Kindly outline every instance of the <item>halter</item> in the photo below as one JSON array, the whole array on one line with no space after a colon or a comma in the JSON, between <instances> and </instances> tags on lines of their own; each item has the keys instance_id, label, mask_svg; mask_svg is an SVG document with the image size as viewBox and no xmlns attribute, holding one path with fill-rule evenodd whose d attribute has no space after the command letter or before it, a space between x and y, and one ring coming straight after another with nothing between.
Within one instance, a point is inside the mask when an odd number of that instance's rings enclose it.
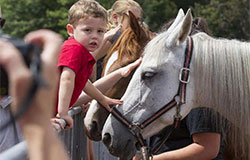
<instances>
[{"instance_id":1,"label":"halter","mask_svg":"<svg viewBox=\"0 0 250 160\"><path fill-rule=\"evenodd\" d=\"M175 128L178 128L182 117L180 114L180 108L182 104L185 104L186 96L186 87L190 80L189 71L190 73L190 64L192 56L193 46L193 39L189 36L187 40L187 45L185 51L185 58L183 68L181 68L179 75L179 87L177 93L169 103L163 106L163 107L150 117L144 121L140 124L136 124L132 123L129 121L114 107L110 111L113 116L129 129L129 130L137 139L141 147L141 151L142 157L143 160L149 160L149 157L152 157L153 154L159 151L159 150L166 141ZM151 149L146 143L142 136L141 131L157 119L175 106L176 106L176 113L173 118L174 118L174 122L171 128L171 131L164 137L162 142L152 150Z\"/></svg>"}]
</instances>

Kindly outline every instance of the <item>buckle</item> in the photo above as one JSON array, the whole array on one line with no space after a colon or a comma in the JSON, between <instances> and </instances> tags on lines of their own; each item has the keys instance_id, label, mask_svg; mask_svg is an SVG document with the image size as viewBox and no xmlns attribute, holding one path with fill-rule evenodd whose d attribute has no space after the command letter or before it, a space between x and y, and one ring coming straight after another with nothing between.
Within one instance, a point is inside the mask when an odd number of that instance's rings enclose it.
<instances>
[{"instance_id":1,"label":"buckle","mask_svg":"<svg viewBox=\"0 0 250 160\"><path fill-rule=\"evenodd\" d=\"M149 147L144 146L140 148L141 154L141 160L151 160L152 159L151 148Z\"/></svg>"},{"instance_id":2,"label":"buckle","mask_svg":"<svg viewBox=\"0 0 250 160\"><path fill-rule=\"evenodd\" d=\"M181 68L179 75L179 81L186 84L190 82L190 75L191 74L186 72L190 72L190 69L189 68L182 67L184 68ZM182 79L182 77L183 77L187 74L188 74L187 80Z\"/></svg>"},{"instance_id":3,"label":"buckle","mask_svg":"<svg viewBox=\"0 0 250 160\"><path fill-rule=\"evenodd\" d=\"M141 127L140 129L139 124L133 124L129 126L129 128L132 132L135 136L137 133L141 133Z\"/></svg>"}]
</instances>

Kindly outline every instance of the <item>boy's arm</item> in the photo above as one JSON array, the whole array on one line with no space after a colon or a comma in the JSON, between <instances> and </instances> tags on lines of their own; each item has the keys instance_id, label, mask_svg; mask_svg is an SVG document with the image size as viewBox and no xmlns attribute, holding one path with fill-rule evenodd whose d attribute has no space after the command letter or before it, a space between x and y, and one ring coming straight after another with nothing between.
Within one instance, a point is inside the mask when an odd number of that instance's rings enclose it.
<instances>
[{"instance_id":1,"label":"boy's arm","mask_svg":"<svg viewBox=\"0 0 250 160\"><path fill-rule=\"evenodd\" d=\"M92 83L88 80L85 86L84 91L85 92L94 99L95 99L100 103L109 111L110 111L110 109L109 105L112 104L120 104L123 102L119 100L112 99L103 95Z\"/></svg>"},{"instance_id":2,"label":"boy's arm","mask_svg":"<svg viewBox=\"0 0 250 160\"><path fill-rule=\"evenodd\" d=\"M71 117L68 114L69 107L74 87L75 75L74 71L71 69L67 67L63 67L62 72L60 78L60 83L58 97L58 112L57 116L60 118L64 118L67 123L67 127L65 128L72 128L73 126L73 121Z\"/></svg>"}]
</instances>

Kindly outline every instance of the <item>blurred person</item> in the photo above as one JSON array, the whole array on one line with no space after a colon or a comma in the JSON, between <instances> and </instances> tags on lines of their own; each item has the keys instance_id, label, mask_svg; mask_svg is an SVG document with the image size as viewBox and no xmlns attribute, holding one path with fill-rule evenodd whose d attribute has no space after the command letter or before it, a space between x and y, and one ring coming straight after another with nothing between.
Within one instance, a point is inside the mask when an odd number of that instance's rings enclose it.
<instances>
[{"instance_id":1,"label":"blurred person","mask_svg":"<svg viewBox=\"0 0 250 160\"><path fill-rule=\"evenodd\" d=\"M35 43L43 49L41 54L42 68L42 76L48 87L40 87L34 96L30 105L26 111L22 114L18 120L23 137L26 141L28 146L28 155L31 160L52 160L56 159L65 160L69 159L66 153L67 153L52 126L50 120L53 114L58 80L58 73L56 65L57 58L62 40L60 36L53 32L48 30L40 30L29 33L26 37L25 40L30 43ZM21 56L21 53L8 41L0 39L0 63L7 72L9 80L9 93L12 99L11 108L14 114L18 111L32 82L32 74L25 64Z\"/></svg>"}]
</instances>

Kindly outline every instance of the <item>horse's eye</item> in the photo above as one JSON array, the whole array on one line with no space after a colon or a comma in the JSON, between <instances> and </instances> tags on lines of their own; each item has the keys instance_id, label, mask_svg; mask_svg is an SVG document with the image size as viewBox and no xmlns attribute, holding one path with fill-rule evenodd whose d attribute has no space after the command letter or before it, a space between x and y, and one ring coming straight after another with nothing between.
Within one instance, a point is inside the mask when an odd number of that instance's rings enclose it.
<instances>
[{"instance_id":1,"label":"horse's eye","mask_svg":"<svg viewBox=\"0 0 250 160\"><path fill-rule=\"evenodd\" d=\"M142 78L143 80L152 78L152 76L153 78L156 73L154 72L145 72L142 74Z\"/></svg>"}]
</instances>

